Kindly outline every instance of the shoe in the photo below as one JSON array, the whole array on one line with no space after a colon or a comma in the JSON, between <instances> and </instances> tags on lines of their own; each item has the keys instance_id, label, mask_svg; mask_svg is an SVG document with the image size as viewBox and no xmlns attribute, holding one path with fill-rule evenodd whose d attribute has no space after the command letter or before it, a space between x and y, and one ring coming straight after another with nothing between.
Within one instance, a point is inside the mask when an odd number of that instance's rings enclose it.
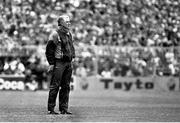
<instances>
[{"instance_id":1,"label":"shoe","mask_svg":"<svg viewBox=\"0 0 180 123\"><path fill-rule=\"evenodd\" d=\"M60 114L54 111L48 111L48 114L56 115Z\"/></svg>"},{"instance_id":2,"label":"shoe","mask_svg":"<svg viewBox=\"0 0 180 123\"><path fill-rule=\"evenodd\" d=\"M71 115L73 113L65 110L61 110L60 113L61 114L66 114Z\"/></svg>"}]
</instances>

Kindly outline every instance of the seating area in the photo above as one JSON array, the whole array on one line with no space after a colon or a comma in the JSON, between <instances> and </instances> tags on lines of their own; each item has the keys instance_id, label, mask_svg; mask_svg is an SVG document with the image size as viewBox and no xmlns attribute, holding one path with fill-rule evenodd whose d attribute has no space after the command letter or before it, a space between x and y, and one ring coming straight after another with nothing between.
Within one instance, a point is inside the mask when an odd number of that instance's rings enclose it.
<instances>
[{"instance_id":1,"label":"seating area","mask_svg":"<svg viewBox=\"0 0 180 123\"><path fill-rule=\"evenodd\" d=\"M57 17L62 14L67 13L72 19L72 30L74 37L75 42L76 40L78 47L80 44L87 45L129 46L175 46L180 45L179 41L180 37L180 29L178 25L180 24L179 6L180 2L179 0L134 0L77 0L60 0L62 1L54 0L42 0L38 1L34 0L4 0L0 2L0 42L1 46L8 45L42 45L46 44L48 36L51 31L57 27Z\"/></svg>"},{"instance_id":2,"label":"seating area","mask_svg":"<svg viewBox=\"0 0 180 123\"><path fill-rule=\"evenodd\" d=\"M71 29L75 43L77 58L76 56L74 67L74 75L81 74L79 73L85 71L87 76L96 75L104 77L125 76L149 76L153 74L160 76L170 75L175 76L179 76L180 68L179 70L180 54L179 48L180 46L180 6L180 0L1 0L0 5L0 74L6 75L13 75L11 74L25 75L29 81L33 79L31 75L35 75L36 81L47 81L47 73L46 73L48 65L44 55L45 46L47 42L50 33L57 28L57 18L62 14L68 14L71 19Z\"/></svg>"}]
</instances>

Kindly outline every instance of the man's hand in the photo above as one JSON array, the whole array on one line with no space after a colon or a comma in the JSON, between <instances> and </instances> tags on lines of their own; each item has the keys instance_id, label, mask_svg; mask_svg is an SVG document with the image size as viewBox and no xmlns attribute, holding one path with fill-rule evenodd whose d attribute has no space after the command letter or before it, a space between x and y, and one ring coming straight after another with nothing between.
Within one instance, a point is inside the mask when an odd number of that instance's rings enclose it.
<instances>
[{"instance_id":1,"label":"man's hand","mask_svg":"<svg viewBox=\"0 0 180 123\"><path fill-rule=\"evenodd\" d=\"M54 65L50 65L47 72L50 73L53 71L54 67Z\"/></svg>"},{"instance_id":2,"label":"man's hand","mask_svg":"<svg viewBox=\"0 0 180 123\"><path fill-rule=\"evenodd\" d=\"M72 61L73 64L75 62L75 58L73 58Z\"/></svg>"}]
</instances>

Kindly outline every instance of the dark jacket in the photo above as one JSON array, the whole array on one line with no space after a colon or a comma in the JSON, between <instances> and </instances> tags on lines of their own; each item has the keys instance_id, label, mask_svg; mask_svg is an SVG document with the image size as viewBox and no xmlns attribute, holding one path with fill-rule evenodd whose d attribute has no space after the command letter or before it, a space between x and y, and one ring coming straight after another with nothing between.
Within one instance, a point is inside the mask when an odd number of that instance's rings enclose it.
<instances>
[{"instance_id":1,"label":"dark jacket","mask_svg":"<svg viewBox=\"0 0 180 123\"><path fill-rule=\"evenodd\" d=\"M49 37L48 44L47 42L46 48L46 52L45 52L47 60L50 65L54 65L55 64L55 60L57 59L63 61L68 62L72 61L72 58L75 58L75 50L73 44L72 36L71 33L67 34L63 32L59 31L61 30L56 30L56 31L52 33Z\"/></svg>"}]
</instances>

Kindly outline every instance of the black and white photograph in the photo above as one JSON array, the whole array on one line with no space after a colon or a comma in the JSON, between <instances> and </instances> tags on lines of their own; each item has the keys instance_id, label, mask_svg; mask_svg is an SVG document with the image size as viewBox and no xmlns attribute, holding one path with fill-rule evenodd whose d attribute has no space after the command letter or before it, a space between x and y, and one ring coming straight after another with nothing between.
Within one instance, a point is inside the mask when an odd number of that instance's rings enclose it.
<instances>
[{"instance_id":1,"label":"black and white photograph","mask_svg":"<svg viewBox=\"0 0 180 123\"><path fill-rule=\"evenodd\" d=\"M180 122L180 0L0 0L0 122Z\"/></svg>"}]
</instances>

